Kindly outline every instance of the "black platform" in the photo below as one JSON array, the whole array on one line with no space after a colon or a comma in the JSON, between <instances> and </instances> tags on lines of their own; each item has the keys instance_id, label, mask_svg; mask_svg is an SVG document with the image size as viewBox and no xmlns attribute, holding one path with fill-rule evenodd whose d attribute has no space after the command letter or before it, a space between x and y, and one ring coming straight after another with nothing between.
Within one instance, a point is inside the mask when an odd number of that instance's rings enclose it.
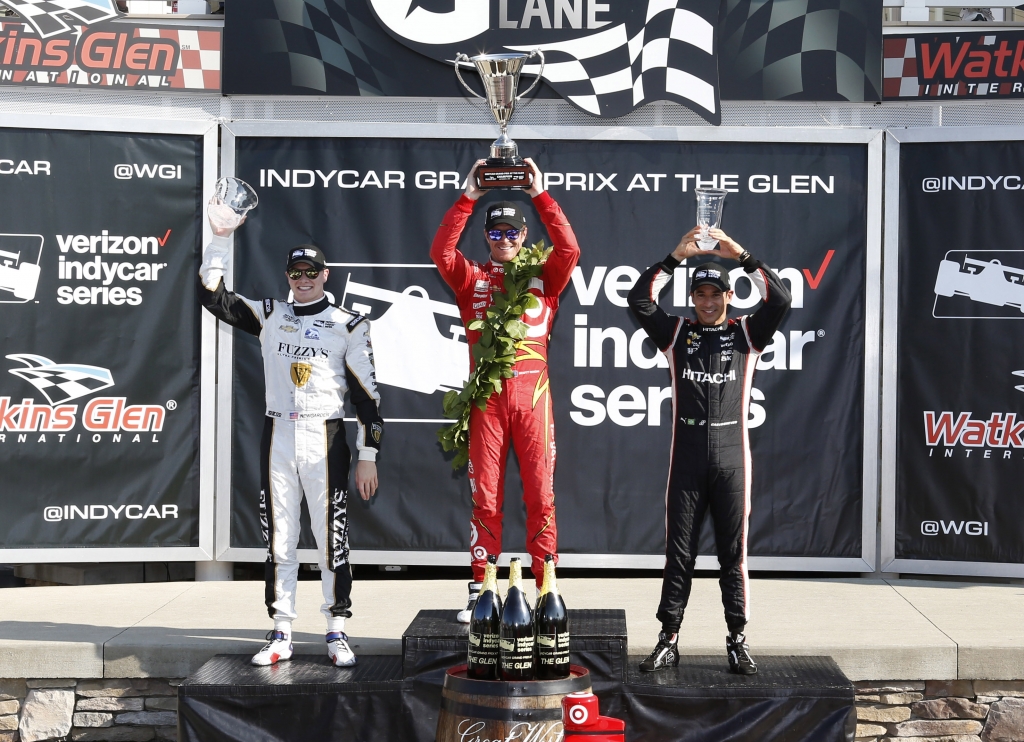
<instances>
[{"instance_id":1,"label":"black platform","mask_svg":"<svg viewBox=\"0 0 1024 742\"><path fill-rule=\"evenodd\" d=\"M335 669L325 656L300 656L266 669L250 666L248 655L222 655L212 659L179 687L179 739L183 742L261 741L268 742L433 742L440 705L441 678L446 667L465 661L465 626L460 647L452 612L423 611L403 636L404 656L361 656L355 669ZM623 611L581 612L571 612L581 633L573 661L589 652L613 669L593 685L601 700L602 713L624 719L629 742L840 742L854 739L854 687L830 657L758 657L759 674L749 677L731 675L724 656L684 656L679 667L651 674L638 672L639 657L626 657ZM622 679L612 680L615 664L609 657L622 646ZM604 620L619 635L599 636L595 633Z\"/></svg>"},{"instance_id":2,"label":"black platform","mask_svg":"<svg viewBox=\"0 0 1024 742\"><path fill-rule=\"evenodd\" d=\"M570 640L570 663L588 667L593 682L602 686L607 682L620 683L625 682L628 651L625 611L620 609L601 610L568 610ZM429 672L440 671L439 684L444 671L454 665L466 662L468 639L468 625L457 623L454 612L449 610L424 610L419 612L402 636L404 674L406 678L417 677Z\"/></svg>"}]
</instances>

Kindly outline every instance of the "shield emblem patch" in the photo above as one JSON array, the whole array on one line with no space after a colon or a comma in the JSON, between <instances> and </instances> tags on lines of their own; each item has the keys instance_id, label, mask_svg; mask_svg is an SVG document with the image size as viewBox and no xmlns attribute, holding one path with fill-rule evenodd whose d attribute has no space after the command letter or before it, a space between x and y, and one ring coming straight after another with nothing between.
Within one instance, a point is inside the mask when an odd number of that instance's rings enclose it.
<instances>
[{"instance_id":1,"label":"shield emblem patch","mask_svg":"<svg viewBox=\"0 0 1024 742\"><path fill-rule=\"evenodd\" d=\"M312 368L311 364L303 363L292 363L290 371L291 379L296 387L302 388L310 379Z\"/></svg>"}]
</instances>

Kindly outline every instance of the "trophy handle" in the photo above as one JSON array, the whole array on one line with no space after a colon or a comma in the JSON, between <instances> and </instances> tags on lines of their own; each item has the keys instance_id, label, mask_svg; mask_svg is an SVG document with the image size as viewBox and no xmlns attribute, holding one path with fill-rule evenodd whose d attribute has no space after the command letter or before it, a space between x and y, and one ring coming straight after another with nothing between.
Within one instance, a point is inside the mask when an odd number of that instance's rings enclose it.
<instances>
[{"instance_id":1,"label":"trophy handle","mask_svg":"<svg viewBox=\"0 0 1024 742\"><path fill-rule=\"evenodd\" d=\"M461 53L457 53L455 59L455 70L457 77L462 85L474 96L481 99L485 97L477 93L469 86L465 82L461 75L460 66L460 62L470 62L468 55Z\"/></svg>"},{"instance_id":2,"label":"trophy handle","mask_svg":"<svg viewBox=\"0 0 1024 742\"><path fill-rule=\"evenodd\" d=\"M519 100L526 96L529 92L535 88L542 78L545 65L545 57L543 52L539 48L535 48L530 52L529 59L535 56L539 56L541 60L541 64L540 69L531 85L515 99Z\"/></svg>"}]
</instances>

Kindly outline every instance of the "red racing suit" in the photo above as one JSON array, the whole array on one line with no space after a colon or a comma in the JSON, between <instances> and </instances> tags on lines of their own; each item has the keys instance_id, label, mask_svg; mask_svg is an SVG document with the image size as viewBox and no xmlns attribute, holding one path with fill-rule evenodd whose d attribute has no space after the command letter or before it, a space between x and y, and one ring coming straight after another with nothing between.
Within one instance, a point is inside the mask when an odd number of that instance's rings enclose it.
<instances>
[{"instance_id":1,"label":"red racing suit","mask_svg":"<svg viewBox=\"0 0 1024 742\"><path fill-rule=\"evenodd\" d=\"M519 460L526 510L527 550L536 565L543 565L545 554L558 554L553 485L555 462L554 424L547 364L548 342L560 295L568 283L580 252L573 230L555 200L545 191L532 199L554 246L539 279L532 279L530 291L540 300L540 307L526 312L522 319L528 326L527 337L518 343L512 378L503 380L503 392L491 395L484 412L474 406L471 411L468 473L473 506L471 524L471 552L474 581L482 582L488 554L501 554L505 470L510 442L514 447ZM484 318L494 292L503 292L504 266L490 261L482 264L468 259L456 247L476 202L463 195L446 213L431 246L431 257L447 284L454 290L463 322ZM479 340L480 332L467 330L469 348ZM543 569L534 569L537 585L541 585Z\"/></svg>"}]
</instances>

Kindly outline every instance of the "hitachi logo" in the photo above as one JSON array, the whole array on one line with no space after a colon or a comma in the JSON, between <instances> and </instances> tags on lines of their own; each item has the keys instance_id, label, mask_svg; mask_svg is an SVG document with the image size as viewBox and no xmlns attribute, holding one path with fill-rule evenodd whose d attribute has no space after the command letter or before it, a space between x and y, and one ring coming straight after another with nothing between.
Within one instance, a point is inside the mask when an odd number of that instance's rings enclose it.
<instances>
[{"instance_id":1,"label":"hitachi logo","mask_svg":"<svg viewBox=\"0 0 1024 742\"><path fill-rule=\"evenodd\" d=\"M730 381L736 381L736 373L734 369L726 373L709 373L698 371L694 371L688 368L684 368L681 372L680 377L686 380L692 380L701 383L721 384Z\"/></svg>"},{"instance_id":2,"label":"hitachi logo","mask_svg":"<svg viewBox=\"0 0 1024 742\"><path fill-rule=\"evenodd\" d=\"M323 348L318 348L306 346L293 345L285 343L279 343L278 352L294 357L319 357L328 358L328 351Z\"/></svg>"},{"instance_id":3,"label":"hitachi logo","mask_svg":"<svg viewBox=\"0 0 1024 742\"><path fill-rule=\"evenodd\" d=\"M972 419L972 412L961 412L954 419L954 413L947 411L939 413L932 411L924 411L925 442L927 446L953 446L1001 448L1024 448L1024 421L1016 422L1016 413L992 413L987 421Z\"/></svg>"}]
</instances>

